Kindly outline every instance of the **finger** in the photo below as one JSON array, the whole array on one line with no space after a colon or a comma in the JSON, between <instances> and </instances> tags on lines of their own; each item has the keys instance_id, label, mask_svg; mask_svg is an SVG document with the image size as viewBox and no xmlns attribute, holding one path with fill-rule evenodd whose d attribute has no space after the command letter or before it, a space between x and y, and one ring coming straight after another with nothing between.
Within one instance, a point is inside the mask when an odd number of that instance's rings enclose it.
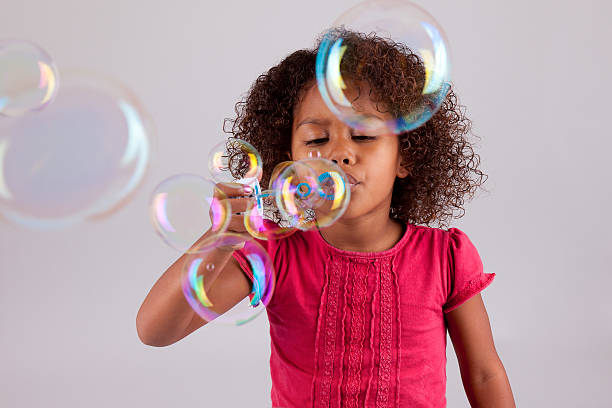
<instances>
[{"instance_id":1,"label":"finger","mask_svg":"<svg viewBox=\"0 0 612 408\"><path fill-rule=\"evenodd\" d=\"M243 233L247 233L244 223L244 216L242 215L232 215L230 222L228 226L228 232Z\"/></svg>"},{"instance_id":2,"label":"finger","mask_svg":"<svg viewBox=\"0 0 612 408\"><path fill-rule=\"evenodd\" d=\"M217 189L224 193L228 198L239 197L247 195L252 194L253 190L250 186L248 186L238 183L218 183L216 185ZM214 195L219 198L216 190Z\"/></svg>"},{"instance_id":3,"label":"finger","mask_svg":"<svg viewBox=\"0 0 612 408\"><path fill-rule=\"evenodd\" d=\"M255 202L255 197L241 197L239 198L232 198L228 199L229 203L231 207L231 214L234 215L238 213L243 213L247 211Z\"/></svg>"}]
</instances>

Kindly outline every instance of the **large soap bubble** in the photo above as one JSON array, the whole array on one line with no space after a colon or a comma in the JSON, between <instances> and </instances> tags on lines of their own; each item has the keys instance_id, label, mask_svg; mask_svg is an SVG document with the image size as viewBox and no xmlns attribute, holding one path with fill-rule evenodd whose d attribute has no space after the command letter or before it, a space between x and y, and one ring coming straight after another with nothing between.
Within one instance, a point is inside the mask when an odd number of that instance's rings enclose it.
<instances>
[{"instance_id":1,"label":"large soap bubble","mask_svg":"<svg viewBox=\"0 0 612 408\"><path fill-rule=\"evenodd\" d=\"M89 218L108 215L130 199L146 173L151 153L152 122L135 96L118 82L90 74L64 75L62 87L53 103L35 114L0 120L0 213L13 222L31 227L61 227Z\"/></svg>"},{"instance_id":2,"label":"large soap bubble","mask_svg":"<svg viewBox=\"0 0 612 408\"><path fill-rule=\"evenodd\" d=\"M429 120L442 104L450 87L450 63L448 42L442 29L432 16L416 4L402 0L370 0L360 3L343 14L333 23L333 27L324 36L318 50L316 65L316 74L319 91L330 110L351 127L370 134L398 133L415 129ZM378 112L388 113L387 117L369 114L362 104L366 83L375 93L367 93L373 99ZM398 95L390 100L388 95Z\"/></svg>"},{"instance_id":3,"label":"large soap bubble","mask_svg":"<svg viewBox=\"0 0 612 408\"><path fill-rule=\"evenodd\" d=\"M194 174L179 174L162 181L155 189L152 195L150 205L150 214L153 225L156 231L168 245L182 252L188 251L192 252L191 248L199 238L203 237L196 250L200 251L208 245L212 245L216 239L216 234L222 233L227 230L231 217L231 207L226 195L211 181ZM206 237L202 236L210 229L210 234Z\"/></svg>"},{"instance_id":4,"label":"large soap bubble","mask_svg":"<svg viewBox=\"0 0 612 408\"><path fill-rule=\"evenodd\" d=\"M0 40L0 114L11 116L18 116L30 111L42 109L55 99L59 84L59 77L57 68L48 53L37 45L26 40Z\"/></svg>"},{"instance_id":5,"label":"large soap bubble","mask_svg":"<svg viewBox=\"0 0 612 408\"><path fill-rule=\"evenodd\" d=\"M271 259L263 247L254 240L245 241L243 236L231 233L225 233L218 236L216 244L212 247L208 246L187 255L181 277L181 285L185 298L194 311L203 319L208 322L214 321L225 325L239 326L251 321L264 311L271 299L274 291L275 281L275 273ZM226 290L214 291L214 287L223 272L224 265L217 265L214 247L228 247L241 246L244 241L244 247L240 251L246 259L250 270L245 271L250 291L244 299L235 299L220 295L229 292Z\"/></svg>"}]
</instances>

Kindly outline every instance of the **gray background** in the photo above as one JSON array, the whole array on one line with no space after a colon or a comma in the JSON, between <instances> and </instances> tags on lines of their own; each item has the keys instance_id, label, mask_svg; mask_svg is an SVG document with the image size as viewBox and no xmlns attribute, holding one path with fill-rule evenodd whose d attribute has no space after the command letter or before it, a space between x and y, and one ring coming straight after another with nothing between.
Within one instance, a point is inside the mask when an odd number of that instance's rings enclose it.
<instances>
[{"instance_id":1,"label":"gray background","mask_svg":"<svg viewBox=\"0 0 612 408\"><path fill-rule=\"evenodd\" d=\"M295 49L312 46L315 36L355 1L340 1L136 1L0 0L0 36L30 39L45 47L61 69L83 67L110 73L133 89L156 121L158 135L156 156L146 180L132 201L108 219L57 232L33 231L1 223L0 229L0 407L76 407L269 406L269 334L265 316L242 328L207 327L166 348L151 348L140 343L135 328L136 313L149 288L178 255L156 236L146 214L149 194L164 177L181 172L206 172L205 153L221 139L222 118L233 115L233 106L257 76ZM599 407L612 405L609 389L612 377L611 277L607 259L611 248L609 208L612 203L609 163L609 100L612 90L608 76L612 69L609 20L612 10L610 2L478 1L420 1L440 21L451 42L455 86L481 140L476 143L484 171L489 174L488 189L467 205L465 217L452 223L468 234L479 250L487 272L497 272L496 281L483 292L498 351L508 373L517 403L521 407ZM452 345L448 342L448 407L468 407Z\"/></svg>"}]
</instances>

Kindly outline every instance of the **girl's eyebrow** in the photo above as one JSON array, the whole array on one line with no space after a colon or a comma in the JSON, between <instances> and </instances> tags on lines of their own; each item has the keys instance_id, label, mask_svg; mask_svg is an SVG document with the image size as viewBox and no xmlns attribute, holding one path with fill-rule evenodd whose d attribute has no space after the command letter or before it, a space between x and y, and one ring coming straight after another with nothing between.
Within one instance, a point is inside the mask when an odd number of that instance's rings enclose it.
<instances>
[{"instance_id":1,"label":"girl's eyebrow","mask_svg":"<svg viewBox=\"0 0 612 408\"><path fill-rule=\"evenodd\" d=\"M305 124L313 124L321 126L328 126L330 123L330 121L326 119L308 118L306 118L300 122L296 127L296 129Z\"/></svg>"}]
</instances>

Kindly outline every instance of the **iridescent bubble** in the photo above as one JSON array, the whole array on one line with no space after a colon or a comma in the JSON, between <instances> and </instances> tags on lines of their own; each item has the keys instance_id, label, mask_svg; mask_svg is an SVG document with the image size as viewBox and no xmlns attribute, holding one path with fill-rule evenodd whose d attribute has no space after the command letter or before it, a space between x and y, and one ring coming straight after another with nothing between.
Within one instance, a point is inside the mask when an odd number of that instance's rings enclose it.
<instances>
[{"instance_id":1,"label":"iridescent bubble","mask_svg":"<svg viewBox=\"0 0 612 408\"><path fill-rule=\"evenodd\" d=\"M313 169L302 161L298 161L292 163L283 170L274 182L277 206L284 219L288 220L290 225L301 229L309 229L314 221L314 214L312 209L318 206L323 199L319 191L318 176Z\"/></svg>"},{"instance_id":2,"label":"iridescent bubble","mask_svg":"<svg viewBox=\"0 0 612 408\"><path fill-rule=\"evenodd\" d=\"M181 278L181 285L185 298L194 311L203 319L208 322L214 321L218 323L235 326L239 326L251 321L264 311L270 301L274 291L275 279L275 274L272 262L268 254L262 246L253 240L244 242L244 238L237 234L225 233L218 236L216 244L212 247L208 246L187 255ZM222 277L224 265L216 265L216 257L215 247L229 247L239 245L243 242L244 246L240 252L245 257L250 270L244 274L250 279L250 291L244 299L232 299L222 297L223 291L215 291L215 281ZM216 266L211 269L204 266L212 262Z\"/></svg>"},{"instance_id":3,"label":"iridescent bubble","mask_svg":"<svg viewBox=\"0 0 612 408\"><path fill-rule=\"evenodd\" d=\"M150 214L153 225L156 231L168 245L182 252L192 252L197 249L190 249L207 231L211 230L209 236L199 241L197 250L201 250L208 245L215 243L216 235L227 230L230 220L231 206L225 194L211 181L194 174L180 174L168 178L160 183L153 192L150 203Z\"/></svg>"},{"instance_id":4,"label":"iridescent bubble","mask_svg":"<svg viewBox=\"0 0 612 408\"><path fill-rule=\"evenodd\" d=\"M318 50L316 65L316 74L319 91L330 110L351 127L371 135L409 131L419 127L432 117L442 104L450 88L450 59L447 39L441 27L430 14L415 4L405 0L369 0L360 3L347 11L334 21L333 28L326 32ZM361 101L363 80L373 88L376 110L390 114L383 120L380 115L368 113ZM401 87L402 99L391 102L393 106L384 106L386 95L398 93L396 89L380 89L376 83L376 72L386 72L390 87ZM373 48L361 47L366 43L379 45Z\"/></svg>"},{"instance_id":5,"label":"iridescent bubble","mask_svg":"<svg viewBox=\"0 0 612 408\"><path fill-rule=\"evenodd\" d=\"M332 224L344 214L350 202L351 192L346 174L338 165L331 161L323 158L302 160L305 164L312 168L317 177L319 196L324 199L314 208L316 224L319 228L328 226ZM301 227L306 230L315 226L306 224Z\"/></svg>"},{"instance_id":6,"label":"iridescent bubble","mask_svg":"<svg viewBox=\"0 0 612 408\"><path fill-rule=\"evenodd\" d=\"M150 119L135 96L118 82L88 74L66 74L62 86L54 102L35 114L0 120L0 211L8 220L31 227L63 227L88 218L105 216L117 209L131 197L143 179L150 160L153 127Z\"/></svg>"},{"instance_id":7,"label":"iridescent bubble","mask_svg":"<svg viewBox=\"0 0 612 408\"><path fill-rule=\"evenodd\" d=\"M214 146L211 150L208 157L208 165L212 178L218 182L222 182L227 183L242 180L259 179L262 174L262 160L258 151L249 143L240 139L234 138L229 138Z\"/></svg>"},{"instance_id":8,"label":"iridescent bubble","mask_svg":"<svg viewBox=\"0 0 612 408\"><path fill-rule=\"evenodd\" d=\"M276 201L276 192L273 190L265 190L257 197L258 199L249 205L245 214L244 223L248 233L254 237L263 240L269 240L286 238L298 230L291 224L290 220L285 219L282 214L278 209Z\"/></svg>"},{"instance_id":9,"label":"iridescent bubble","mask_svg":"<svg viewBox=\"0 0 612 408\"><path fill-rule=\"evenodd\" d=\"M57 68L49 55L39 46L31 42L22 40L0 40L0 114L11 116L18 116L30 111L42 109L55 99L59 84L59 77Z\"/></svg>"},{"instance_id":10,"label":"iridescent bubble","mask_svg":"<svg viewBox=\"0 0 612 408\"><path fill-rule=\"evenodd\" d=\"M293 163L295 162L291 161L284 161L279 163L273 168L273 169L270 177L268 189L271 190L279 190L276 186L276 182L278 178L279 175L289 166Z\"/></svg>"}]
</instances>

